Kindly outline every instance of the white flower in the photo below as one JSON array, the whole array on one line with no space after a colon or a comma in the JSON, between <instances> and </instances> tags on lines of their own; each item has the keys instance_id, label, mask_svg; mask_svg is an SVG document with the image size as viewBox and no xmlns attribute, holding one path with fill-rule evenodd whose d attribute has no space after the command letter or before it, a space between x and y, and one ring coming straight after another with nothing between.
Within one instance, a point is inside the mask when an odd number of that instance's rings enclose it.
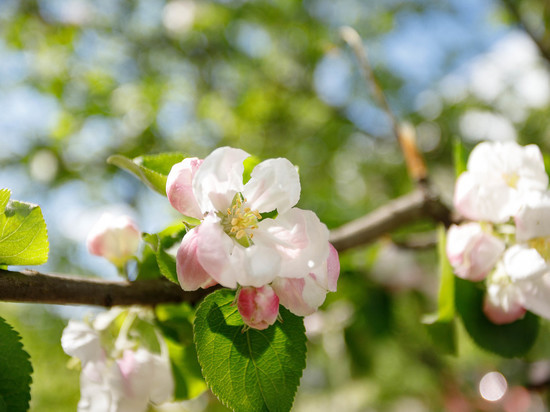
<instances>
[{"instance_id":1,"label":"white flower","mask_svg":"<svg viewBox=\"0 0 550 412\"><path fill-rule=\"evenodd\" d=\"M545 171L542 155L539 148L535 145L521 146L514 142L483 142L475 147L468 160L467 171L460 175L455 187L454 204L458 211L471 220L480 220L498 223L505 222L516 213L521 205L523 196L530 191L541 191L546 190L548 183L548 177Z\"/></svg>"},{"instance_id":2,"label":"white flower","mask_svg":"<svg viewBox=\"0 0 550 412\"><path fill-rule=\"evenodd\" d=\"M122 267L138 250L141 234L135 222L129 217L124 215L120 216L115 216L105 212L94 226L90 232L87 239L87 246L90 253L106 258L118 267Z\"/></svg>"},{"instance_id":3,"label":"white flower","mask_svg":"<svg viewBox=\"0 0 550 412\"><path fill-rule=\"evenodd\" d=\"M174 385L170 363L164 341L160 338L161 354L155 354L128 341L126 336L110 342L113 338L109 326L122 311L115 310L99 316L92 324L71 320L63 332L61 340L62 347L66 353L80 359L82 367L80 380L81 390L81 398L78 405L78 412L143 412L147 410L150 401L154 403L161 403L168 400L172 396ZM134 347L130 350L127 346Z\"/></svg>"},{"instance_id":4,"label":"white flower","mask_svg":"<svg viewBox=\"0 0 550 412\"><path fill-rule=\"evenodd\" d=\"M460 225L452 225L449 230L447 236L446 252L449 260L457 276L473 281L479 281L485 278L487 274L491 271L506 248L503 241L490 234L485 232L480 224L472 222Z\"/></svg>"},{"instance_id":5,"label":"white flower","mask_svg":"<svg viewBox=\"0 0 550 412\"><path fill-rule=\"evenodd\" d=\"M250 155L239 149L224 147L216 150L206 157L192 179L193 193L204 219L200 225L184 237L182 247L195 250L198 263L210 277L225 287L234 288L238 285L258 288L270 283L276 278L305 278L312 270L325 264L329 254L328 239L328 230L313 212L294 208L300 196L300 186L298 174L294 166L286 159L281 158L265 160L255 167L248 182L243 184L244 161ZM201 277L200 281L181 282L185 290L187 284L197 287L205 280ZM277 212L274 218L262 217L261 213ZM196 243L191 249L187 236L193 236ZM179 271L179 278L193 275ZM183 262L179 267L184 268Z\"/></svg>"}]
</instances>

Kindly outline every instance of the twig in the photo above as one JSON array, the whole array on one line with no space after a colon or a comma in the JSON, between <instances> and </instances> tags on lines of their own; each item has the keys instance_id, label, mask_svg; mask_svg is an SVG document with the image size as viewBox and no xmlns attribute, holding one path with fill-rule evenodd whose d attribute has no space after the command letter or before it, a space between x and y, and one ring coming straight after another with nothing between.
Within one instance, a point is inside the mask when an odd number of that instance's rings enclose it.
<instances>
[{"instance_id":1,"label":"twig","mask_svg":"<svg viewBox=\"0 0 550 412\"><path fill-rule=\"evenodd\" d=\"M402 127L391 109L381 86L369 62L365 48L358 33L352 27L341 27L340 34L343 39L352 49L359 63L365 81L372 86L374 93L376 99L391 121L393 134L399 143L405 159L410 177L418 183L424 183L427 179L427 171L424 160L417 147L414 131L411 127Z\"/></svg>"}]
</instances>

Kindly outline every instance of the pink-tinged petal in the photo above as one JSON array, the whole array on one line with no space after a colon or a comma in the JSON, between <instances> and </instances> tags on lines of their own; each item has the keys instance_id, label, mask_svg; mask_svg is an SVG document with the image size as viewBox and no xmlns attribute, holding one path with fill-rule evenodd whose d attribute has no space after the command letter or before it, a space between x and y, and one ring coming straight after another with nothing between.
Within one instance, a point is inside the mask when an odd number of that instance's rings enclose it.
<instances>
[{"instance_id":1,"label":"pink-tinged petal","mask_svg":"<svg viewBox=\"0 0 550 412\"><path fill-rule=\"evenodd\" d=\"M514 218L516 226L516 241L523 242L536 237L550 237L550 192L546 191L542 192L537 191L533 191L528 193L524 196L523 203Z\"/></svg>"},{"instance_id":2,"label":"pink-tinged petal","mask_svg":"<svg viewBox=\"0 0 550 412\"><path fill-rule=\"evenodd\" d=\"M276 278L272 285L275 292L279 297L281 304L297 316L306 316L315 312L320 305L324 302L327 291L317 283L310 274L304 278Z\"/></svg>"},{"instance_id":3,"label":"pink-tinged petal","mask_svg":"<svg viewBox=\"0 0 550 412\"><path fill-rule=\"evenodd\" d=\"M327 268L328 286L328 290L334 292L337 290L337 282L339 277L340 271L340 267L339 256L337 251L332 244L329 243L329 256L327 260Z\"/></svg>"},{"instance_id":4,"label":"pink-tinged petal","mask_svg":"<svg viewBox=\"0 0 550 412\"><path fill-rule=\"evenodd\" d=\"M79 358L83 364L96 361L103 357L103 350L101 347L100 337L97 331L92 328L87 324L83 322L73 320L69 320L68 326L64 329L61 339L61 344L64 351L69 355Z\"/></svg>"},{"instance_id":5,"label":"pink-tinged petal","mask_svg":"<svg viewBox=\"0 0 550 412\"><path fill-rule=\"evenodd\" d=\"M483 231L482 227L477 223L469 223L456 226L458 225L452 225L449 230L447 236L446 252L450 263L453 267L455 273L459 277L473 281L479 281L485 278L489 272L493 269L505 249L505 245L503 241Z\"/></svg>"},{"instance_id":6,"label":"pink-tinged petal","mask_svg":"<svg viewBox=\"0 0 550 412\"><path fill-rule=\"evenodd\" d=\"M267 219L260 221L254 235L263 245L268 245L277 250L281 257L281 270L278 276L285 277L302 278L306 276L314 269L326 263L329 253L328 230L324 224L320 222L317 216L311 211L302 210L297 208L292 208L288 212L281 214L275 219Z\"/></svg>"},{"instance_id":7,"label":"pink-tinged petal","mask_svg":"<svg viewBox=\"0 0 550 412\"><path fill-rule=\"evenodd\" d=\"M252 209L257 210L261 213L272 211L276 209L280 213L285 213L297 203L299 199L301 190L298 172L295 167L291 162L284 158L277 158L264 161L257 165L252 172L250 180L244 187L243 194Z\"/></svg>"},{"instance_id":8,"label":"pink-tinged petal","mask_svg":"<svg viewBox=\"0 0 550 412\"><path fill-rule=\"evenodd\" d=\"M237 299L237 306L240 313L245 324L253 328L261 330L266 329L276 321L279 310L279 299L271 287L266 285L259 288L249 287L245 287L240 289Z\"/></svg>"},{"instance_id":9,"label":"pink-tinged petal","mask_svg":"<svg viewBox=\"0 0 550 412\"><path fill-rule=\"evenodd\" d=\"M237 273L237 282L243 286L249 286L260 287L270 283L277 275L280 271L281 263L281 258L278 252L272 248L264 246L259 242L258 242L244 249L244 271Z\"/></svg>"},{"instance_id":10,"label":"pink-tinged petal","mask_svg":"<svg viewBox=\"0 0 550 412\"><path fill-rule=\"evenodd\" d=\"M138 251L141 234L135 222L129 216L115 216L105 212L94 226L90 232L87 239L87 246L90 253L107 259L117 266L121 266L125 264L127 260Z\"/></svg>"},{"instance_id":11,"label":"pink-tinged petal","mask_svg":"<svg viewBox=\"0 0 550 412\"><path fill-rule=\"evenodd\" d=\"M525 315L526 311L520 304L516 303L512 304L506 309L499 305L493 303L486 295L484 302L483 311L487 318L493 323L499 325L511 323L522 318Z\"/></svg>"},{"instance_id":12,"label":"pink-tinged petal","mask_svg":"<svg viewBox=\"0 0 550 412\"><path fill-rule=\"evenodd\" d=\"M216 284L216 281L208 274L200 263L198 257L198 232L200 227L196 227L188 232L184 237L177 252L176 261L176 268L179 282L183 290L192 291L201 288L207 288Z\"/></svg>"},{"instance_id":13,"label":"pink-tinged petal","mask_svg":"<svg viewBox=\"0 0 550 412\"><path fill-rule=\"evenodd\" d=\"M235 194L243 191L243 184L244 160L251 155L242 150L228 147L223 147L215 150L208 156L205 159L193 178L193 190L200 209L203 213L217 211L224 211L230 206Z\"/></svg>"},{"instance_id":14,"label":"pink-tinged petal","mask_svg":"<svg viewBox=\"0 0 550 412\"><path fill-rule=\"evenodd\" d=\"M219 217L214 214L208 214L205 218L203 222L198 228L197 253L199 263L212 278L223 286L230 288L236 288L238 275L244 271L245 252L243 247L239 245L223 231Z\"/></svg>"},{"instance_id":15,"label":"pink-tinged petal","mask_svg":"<svg viewBox=\"0 0 550 412\"><path fill-rule=\"evenodd\" d=\"M187 158L173 166L167 178L166 189L167 196L169 201L174 208L184 215L200 219L202 219L203 215L196 200L193 190L192 181L203 160L195 157L191 158Z\"/></svg>"}]
</instances>

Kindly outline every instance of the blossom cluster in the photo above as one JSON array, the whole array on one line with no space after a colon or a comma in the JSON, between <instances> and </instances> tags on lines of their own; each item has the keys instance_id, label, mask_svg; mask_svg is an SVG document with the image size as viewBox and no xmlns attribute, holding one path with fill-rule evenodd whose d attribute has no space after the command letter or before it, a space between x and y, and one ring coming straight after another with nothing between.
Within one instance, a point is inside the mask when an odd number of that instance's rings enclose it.
<instances>
[{"instance_id":1,"label":"blossom cluster","mask_svg":"<svg viewBox=\"0 0 550 412\"><path fill-rule=\"evenodd\" d=\"M197 219L200 223L185 234L177 253L177 275L182 288L189 291L219 284L228 288L238 288L237 305L245 324L256 329L265 329L276 321L280 303L294 313L301 316L313 313L323 302L328 291L335 291L339 270L338 254L329 242L329 231L313 212L294 207L299 200L301 188L297 169L285 158L269 159L256 165L246 183L242 177L245 171L244 162L250 155L243 150L227 147L215 149L206 159L188 158L173 166L168 176L166 190L171 205L183 215Z\"/></svg>"},{"instance_id":2,"label":"blossom cluster","mask_svg":"<svg viewBox=\"0 0 550 412\"><path fill-rule=\"evenodd\" d=\"M469 222L451 226L447 236L447 255L456 275L471 281L485 281L487 291L484 302L483 312L493 323L500 324L510 323L524 316L527 310L550 320L550 192L548 188L548 178L540 149L534 145L521 146L514 142L483 142L474 148L469 158L466 171L457 178L454 196L454 206Z\"/></svg>"},{"instance_id":3,"label":"blossom cluster","mask_svg":"<svg viewBox=\"0 0 550 412\"><path fill-rule=\"evenodd\" d=\"M114 309L100 314L92 321L86 322L70 320L62 335L61 344L66 353L80 360L82 369L80 378L81 396L78 406L78 412L145 412L148 408L149 402L160 404L170 399L174 389L174 382L166 345L158 333L156 342L152 345L161 348L157 354L140 343L144 339L136 334L133 325L140 322L145 322L153 329L153 324L147 322L146 315L138 308L126 310Z\"/></svg>"}]
</instances>

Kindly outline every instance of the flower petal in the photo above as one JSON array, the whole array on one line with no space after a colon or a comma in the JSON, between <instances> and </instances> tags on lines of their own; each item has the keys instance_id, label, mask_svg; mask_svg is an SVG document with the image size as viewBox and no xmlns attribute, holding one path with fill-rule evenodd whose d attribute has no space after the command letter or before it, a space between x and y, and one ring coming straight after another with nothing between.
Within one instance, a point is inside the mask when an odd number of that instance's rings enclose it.
<instances>
[{"instance_id":1,"label":"flower petal","mask_svg":"<svg viewBox=\"0 0 550 412\"><path fill-rule=\"evenodd\" d=\"M266 219L259 222L254 239L277 250L281 257L281 268L279 276L283 277L302 278L306 276L314 269L326 263L329 253L328 230L313 212L292 207L288 212L281 214L275 219Z\"/></svg>"},{"instance_id":2,"label":"flower petal","mask_svg":"<svg viewBox=\"0 0 550 412\"><path fill-rule=\"evenodd\" d=\"M176 267L178 279L183 290L192 291L201 288L206 288L212 286L216 283L200 264L198 258L198 236L199 226L189 231L183 238L180 246L178 249L176 259Z\"/></svg>"},{"instance_id":3,"label":"flower petal","mask_svg":"<svg viewBox=\"0 0 550 412\"><path fill-rule=\"evenodd\" d=\"M253 286L258 288L271 282L277 275L280 271L281 263L281 258L277 251L271 247L263 245L259 242L258 242L244 249L244 271L238 273L237 280L240 285L245 286Z\"/></svg>"},{"instance_id":4,"label":"flower petal","mask_svg":"<svg viewBox=\"0 0 550 412\"><path fill-rule=\"evenodd\" d=\"M252 209L257 210L261 213L272 211L276 209L280 213L285 213L298 202L300 195L300 184L298 172L293 164L288 160L284 158L277 158L264 161L257 165L252 172L249 182L244 186L243 195Z\"/></svg>"},{"instance_id":5,"label":"flower petal","mask_svg":"<svg viewBox=\"0 0 550 412\"><path fill-rule=\"evenodd\" d=\"M193 191L197 200L200 209L203 213L215 211L224 211L230 206L234 196L238 192L242 192L243 188L243 184L244 160L251 155L242 150L228 147L223 147L215 150L208 156L205 159L193 178Z\"/></svg>"},{"instance_id":6,"label":"flower petal","mask_svg":"<svg viewBox=\"0 0 550 412\"><path fill-rule=\"evenodd\" d=\"M315 312L320 305L324 302L327 291L316 282L310 274L304 278L276 278L272 284L272 286L279 298L280 303L297 316L306 316Z\"/></svg>"},{"instance_id":7,"label":"flower petal","mask_svg":"<svg viewBox=\"0 0 550 412\"><path fill-rule=\"evenodd\" d=\"M524 245L514 245L506 251L503 258L505 271L510 277L514 281L525 279L533 279L538 277L549 270L549 266L536 249L530 248Z\"/></svg>"},{"instance_id":8,"label":"flower petal","mask_svg":"<svg viewBox=\"0 0 550 412\"><path fill-rule=\"evenodd\" d=\"M534 313L547 319L550 319L550 274L548 273L543 276L532 281L519 281L517 286L521 289L523 296L523 306L527 309Z\"/></svg>"},{"instance_id":9,"label":"flower petal","mask_svg":"<svg viewBox=\"0 0 550 412\"><path fill-rule=\"evenodd\" d=\"M64 330L61 339L61 344L63 349L68 355L76 357L80 359L83 365L89 362L93 362L98 360L102 357L103 351L101 347L100 337L96 330L95 330L87 324L80 321L70 320L67 326Z\"/></svg>"},{"instance_id":10,"label":"flower petal","mask_svg":"<svg viewBox=\"0 0 550 412\"><path fill-rule=\"evenodd\" d=\"M546 237L550 236L550 192L546 191L545 192L533 191L525 195L523 203L518 212L514 218L516 226L516 240L521 242L538 237Z\"/></svg>"},{"instance_id":11,"label":"flower petal","mask_svg":"<svg viewBox=\"0 0 550 412\"><path fill-rule=\"evenodd\" d=\"M184 215L200 219L202 219L203 215L200 209L194 194L192 184L193 178L204 160L194 157L184 159L183 161L174 165L170 171L167 178L166 189L167 196L170 203L174 208Z\"/></svg>"},{"instance_id":12,"label":"flower petal","mask_svg":"<svg viewBox=\"0 0 550 412\"><path fill-rule=\"evenodd\" d=\"M205 218L203 222L198 228L197 254L199 263L212 278L222 285L229 288L235 288L237 285L237 278L244 270L244 248L235 242L224 232L219 219L215 214L208 214Z\"/></svg>"}]
</instances>

